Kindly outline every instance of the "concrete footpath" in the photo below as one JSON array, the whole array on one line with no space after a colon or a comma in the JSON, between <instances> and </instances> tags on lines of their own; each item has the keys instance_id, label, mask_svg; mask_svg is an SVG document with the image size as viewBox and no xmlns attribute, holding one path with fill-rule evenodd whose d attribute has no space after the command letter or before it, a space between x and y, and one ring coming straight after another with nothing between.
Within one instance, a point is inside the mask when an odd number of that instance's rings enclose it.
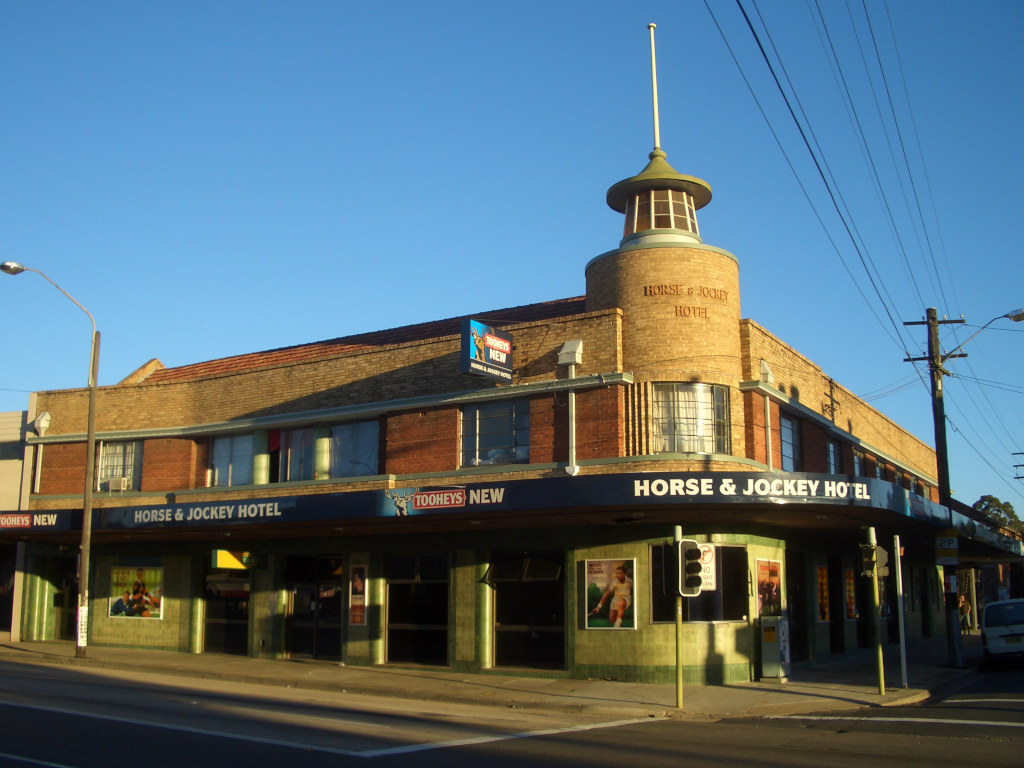
<instances>
[{"instance_id":1,"label":"concrete footpath","mask_svg":"<svg viewBox=\"0 0 1024 768\"><path fill-rule=\"evenodd\" d=\"M604 718L658 716L713 720L728 718L843 711L922 702L938 690L954 690L967 684L979 669L983 653L978 633L962 637L963 667L951 667L945 636L916 641L907 648L907 687L903 687L898 646L889 646L884 650L885 694L880 694L876 651L863 648L822 664L806 662L790 666L787 680L718 685L685 685L682 710L676 709L676 685L627 683L609 680L514 676L491 672L469 674L400 666L350 667L323 661L260 660L234 656L182 653L89 646L85 658L77 658L72 642L31 643L0 642L0 662L63 665L84 673L90 671L117 673L132 670L132 680L145 682L140 670L174 677L177 684L187 684L189 679L251 684L400 699L486 705L525 710L547 710Z\"/></svg>"}]
</instances>

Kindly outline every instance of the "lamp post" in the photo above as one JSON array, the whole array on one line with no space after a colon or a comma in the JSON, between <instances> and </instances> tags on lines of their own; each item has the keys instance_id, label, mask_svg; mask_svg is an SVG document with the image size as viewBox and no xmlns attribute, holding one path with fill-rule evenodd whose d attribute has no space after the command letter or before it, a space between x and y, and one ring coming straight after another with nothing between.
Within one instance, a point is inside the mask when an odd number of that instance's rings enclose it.
<instances>
[{"instance_id":1,"label":"lamp post","mask_svg":"<svg viewBox=\"0 0 1024 768\"><path fill-rule=\"evenodd\" d=\"M940 504L949 509L952 501L949 469L942 381L942 377L949 374L942 366L948 359L967 356L959 351L979 334L997 320L1005 318L1017 322L1024 320L1024 308L998 315L986 323L967 339L948 353L942 354L939 343L938 326L944 324L962 324L965 320L938 320L936 308L928 308L925 321L904 322L904 325L928 325L928 357L905 358L905 362L928 361L931 377L931 395L936 448L938 490ZM946 626L951 666L962 667L962 659L958 625L957 606L952 590L946 594ZM952 513L950 509L950 522L952 522ZM954 575L957 566L953 566Z\"/></svg>"},{"instance_id":2,"label":"lamp post","mask_svg":"<svg viewBox=\"0 0 1024 768\"><path fill-rule=\"evenodd\" d=\"M87 425L86 463L83 499L83 511L78 575L79 581L76 642L76 657L85 657L88 637L89 575L91 540L91 529L95 452L95 419L100 338L93 315L80 303L43 272L12 261L0 262L0 271L13 276L27 271L39 274L84 312L91 320L92 330L88 387L89 391Z\"/></svg>"}]
</instances>

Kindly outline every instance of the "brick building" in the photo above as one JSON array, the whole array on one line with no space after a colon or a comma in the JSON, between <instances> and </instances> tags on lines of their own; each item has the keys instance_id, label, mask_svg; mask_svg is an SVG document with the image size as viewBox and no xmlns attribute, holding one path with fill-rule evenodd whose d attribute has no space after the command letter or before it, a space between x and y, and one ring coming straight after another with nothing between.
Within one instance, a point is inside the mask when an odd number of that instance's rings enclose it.
<instances>
[{"instance_id":1,"label":"brick building","mask_svg":"<svg viewBox=\"0 0 1024 768\"><path fill-rule=\"evenodd\" d=\"M894 536L901 537L908 637L943 632L943 580L936 562L936 533L956 527L962 564L1020 558L1020 544L987 524L937 505L935 452L740 312L739 259L701 241L696 212L712 199L707 183L675 171L657 146L642 173L611 186L606 200L626 221L620 245L586 264L586 295L170 368L152 360L119 384L99 388L88 643L272 658L314 658L359 665L406 664L669 682L675 675L676 532L703 544L703 590L682 602L686 680L743 681L758 675L764 624L779 621L784 655L796 662L844 653L871 642L872 590L858 559L869 527L891 554ZM27 418L50 414L48 430L28 436L21 508L0 514L0 552L17 563L20 596L11 634L22 640L70 639L78 586L75 579L85 461L86 390L34 393ZM466 373L471 328L480 328L500 360L511 337L512 370L496 378ZM895 632L896 585L892 576L882 579L883 639Z\"/></svg>"}]
</instances>

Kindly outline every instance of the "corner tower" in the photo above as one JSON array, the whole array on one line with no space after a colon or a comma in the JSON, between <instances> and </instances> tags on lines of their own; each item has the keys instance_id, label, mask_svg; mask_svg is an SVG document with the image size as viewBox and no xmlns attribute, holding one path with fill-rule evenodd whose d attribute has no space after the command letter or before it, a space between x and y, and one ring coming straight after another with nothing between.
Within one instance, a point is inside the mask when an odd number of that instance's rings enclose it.
<instances>
[{"instance_id":1,"label":"corner tower","mask_svg":"<svg viewBox=\"0 0 1024 768\"><path fill-rule=\"evenodd\" d=\"M633 372L638 382L682 382L724 385L734 394L731 410L740 407L737 387L742 376L738 261L731 253L702 243L697 222L697 212L711 201L711 188L704 180L679 173L669 164L660 144L654 40L654 24L649 24L654 112L654 147L646 167L638 174L614 184L607 192L607 204L625 217L623 235L618 248L592 259L586 267L587 309L592 311L619 308L622 312L622 370ZM733 449L743 437L734 433Z\"/></svg>"}]
</instances>

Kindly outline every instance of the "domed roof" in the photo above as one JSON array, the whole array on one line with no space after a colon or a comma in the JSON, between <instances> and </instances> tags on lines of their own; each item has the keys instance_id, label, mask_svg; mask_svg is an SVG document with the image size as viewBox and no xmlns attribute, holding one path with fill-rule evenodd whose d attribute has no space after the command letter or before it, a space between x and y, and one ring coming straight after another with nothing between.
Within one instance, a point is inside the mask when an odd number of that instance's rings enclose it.
<instances>
[{"instance_id":1,"label":"domed roof","mask_svg":"<svg viewBox=\"0 0 1024 768\"><path fill-rule=\"evenodd\" d=\"M658 189L683 190L693 197L695 209L700 209L710 202L712 195L710 184L698 178L678 173L667 161L665 152L657 147L649 155L650 160L646 167L637 175L619 182L609 188L606 196L607 204L617 212L624 213L628 201L639 192Z\"/></svg>"}]
</instances>

